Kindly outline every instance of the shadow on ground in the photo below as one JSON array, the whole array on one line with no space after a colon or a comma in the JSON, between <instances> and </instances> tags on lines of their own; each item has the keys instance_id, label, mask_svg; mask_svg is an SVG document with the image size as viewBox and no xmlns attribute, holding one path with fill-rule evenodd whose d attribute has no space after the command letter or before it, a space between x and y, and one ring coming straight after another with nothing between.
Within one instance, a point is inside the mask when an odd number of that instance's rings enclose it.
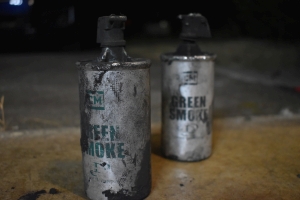
<instances>
[{"instance_id":1,"label":"shadow on ground","mask_svg":"<svg viewBox=\"0 0 300 200\"><path fill-rule=\"evenodd\" d=\"M86 196L84 190L84 184L82 170L82 163L81 161L61 160L56 160L58 161L54 161L50 162L48 166L41 173L41 178L53 184L66 189L67 190L79 196L86 198Z\"/></svg>"}]
</instances>

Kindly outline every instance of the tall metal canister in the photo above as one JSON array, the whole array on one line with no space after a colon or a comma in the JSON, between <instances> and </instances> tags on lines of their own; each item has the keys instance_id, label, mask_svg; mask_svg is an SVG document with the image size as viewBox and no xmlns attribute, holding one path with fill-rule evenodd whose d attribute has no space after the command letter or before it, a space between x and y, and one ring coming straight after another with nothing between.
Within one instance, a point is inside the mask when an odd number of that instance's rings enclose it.
<instances>
[{"instance_id":1,"label":"tall metal canister","mask_svg":"<svg viewBox=\"0 0 300 200\"><path fill-rule=\"evenodd\" d=\"M196 43L197 39L205 37L211 37L209 26L205 17L198 13L193 13L186 15L179 15L182 25L182 30L180 36L182 42L178 47L176 51L172 53L166 53L161 55L162 67L162 147L163 155L168 158L181 161L198 161L207 158L211 155L212 147L212 114L214 94L214 60L217 55L203 52Z\"/></svg>"},{"instance_id":2,"label":"tall metal canister","mask_svg":"<svg viewBox=\"0 0 300 200\"><path fill-rule=\"evenodd\" d=\"M82 154L84 181L85 191L89 199L95 200L106 199L110 200L125 199L143 199L149 195L151 187L150 142L151 131L150 114L150 60L139 58L132 58L128 56L125 50L125 41L123 38L123 32L126 16L120 16L112 15L98 18L97 42L100 43L100 50L99 55L96 59L88 61L83 61L76 63L78 68L79 76L79 87L81 122L81 139L80 139Z\"/></svg>"}]
</instances>

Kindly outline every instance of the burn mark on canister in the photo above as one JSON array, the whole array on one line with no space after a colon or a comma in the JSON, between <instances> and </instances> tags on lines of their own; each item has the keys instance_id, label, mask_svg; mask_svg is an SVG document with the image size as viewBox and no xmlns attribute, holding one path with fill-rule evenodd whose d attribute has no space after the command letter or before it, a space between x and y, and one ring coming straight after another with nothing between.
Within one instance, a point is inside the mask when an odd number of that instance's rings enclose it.
<instances>
[{"instance_id":1,"label":"burn mark on canister","mask_svg":"<svg viewBox=\"0 0 300 200\"><path fill-rule=\"evenodd\" d=\"M134 157L132 157L132 156L127 150L124 151L124 155L128 156L130 158L128 159L130 163L133 163L136 167L137 157L136 153ZM122 160L122 161L126 168L126 164L124 160Z\"/></svg>"},{"instance_id":2,"label":"burn mark on canister","mask_svg":"<svg viewBox=\"0 0 300 200\"><path fill-rule=\"evenodd\" d=\"M98 86L97 85L97 84L101 84L103 79L103 77L107 71L100 71L100 73L99 74L95 76L94 81L94 87Z\"/></svg>"},{"instance_id":3,"label":"burn mark on canister","mask_svg":"<svg viewBox=\"0 0 300 200\"><path fill-rule=\"evenodd\" d=\"M135 154L133 159L132 162L136 167L137 158L137 155Z\"/></svg>"},{"instance_id":4,"label":"burn mark on canister","mask_svg":"<svg viewBox=\"0 0 300 200\"><path fill-rule=\"evenodd\" d=\"M80 141L81 146L81 150L82 152L86 152L88 149L88 132L89 126L88 128L89 121L88 116L84 117L82 116L83 119L82 120L81 136Z\"/></svg>"},{"instance_id":5,"label":"burn mark on canister","mask_svg":"<svg viewBox=\"0 0 300 200\"><path fill-rule=\"evenodd\" d=\"M207 135L210 135L211 133L211 123L208 119L206 125Z\"/></svg>"},{"instance_id":6,"label":"burn mark on canister","mask_svg":"<svg viewBox=\"0 0 300 200\"><path fill-rule=\"evenodd\" d=\"M108 163L104 162L99 165L103 167Z\"/></svg>"},{"instance_id":7,"label":"burn mark on canister","mask_svg":"<svg viewBox=\"0 0 300 200\"><path fill-rule=\"evenodd\" d=\"M208 109L208 119L206 124L207 128L207 134L210 135L212 130L212 118L213 120L212 113L212 109L213 111L212 106L211 104Z\"/></svg>"},{"instance_id":8,"label":"burn mark on canister","mask_svg":"<svg viewBox=\"0 0 300 200\"><path fill-rule=\"evenodd\" d=\"M81 150L82 152L86 152L88 149L88 129L89 129L88 125L90 120L88 119L90 119L90 115L86 115L82 114L81 119L81 139L80 137Z\"/></svg>"},{"instance_id":9,"label":"burn mark on canister","mask_svg":"<svg viewBox=\"0 0 300 200\"><path fill-rule=\"evenodd\" d=\"M205 112L203 113L204 117L203 116L202 121L203 123L207 123L209 119L208 116L209 115Z\"/></svg>"},{"instance_id":10,"label":"burn mark on canister","mask_svg":"<svg viewBox=\"0 0 300 200\"><path fill-rule=\"evenodd\" d=\"M137 174L137 177L135 181L135 191L139 191L138 192L134 197L134 199L143 199L147 197L150 192L151 188L151 165L149 161L151 159L150 155L151 157L150 141L148 141L145 146L141 159L140 169Z\"/></svg>"},{"instance_id":11,"label":"burn mark on canister","mask_svg":"<svg viewBox=\"0 0 300 200\"><path fill-rule=\"evenodd\" d=\"M114 94L118 100L119 102L120 100L120 94L122 91L123 84L121 81L121 83L117 81L115 81L111 86L111 88Z\"/></svg>"},{"instance_id":12,"label":"burn mark on canister","mask_svg":"<svg viewBox=\"0 0 300 200\"><path fill-rule=\"evenodd\" d=\"M99 134L95 134L95 139L93 140L100 140L100 135Z\"/></svg>"},{"instance_id":13,"label":"burn mark on canister","mask_svg":"<svg viewBox=\"0 0 300 200\"><path fill-rule=\"evenodd\" d=\"M87 106L89 105L90 97L88 93L87 92L84 96L83 102L81 104L81 139L80 137L81 150L82 152L86 152L88 149L88 132L90 128L89 126L91 117L91 111Z\"/></svg>"},{"instance_id":14,"label":"burn mark on canister","mask_svg":"<svg viewBox=\"0 0 300 200\"><path fill-rule=\"evenodd\" d=\"M146 99L144 99L143 104L143 108L146 109L148 108L148 103Z\"/></svg>"},{"instance_id":15,"label":"burn mark on canister","mask_svg":"<svg viewBox=\"0 0 300 200\"><path fill-rule=\"evenodd\" d=\"M122 159L122 162L126 168L126 161L125 163L124 159Z\"/></svg>"},{"instance_id":16,"label":"burn mark on canister","mask_svg":"<svg viewBox=\"0 0 300 200\"><path fill-rule=\"evenodd\" d=\"M120 187L123 188L126 181L128 177L129 175L130 177L130 175L132 171L133 170L126 169L122 174L121 178L117 181ZM130 193L133 195L135 193L134 189L133 191L132 189Z\"/></svg>"},{"instance_id":17,"label":"burn mark on canister","mask_svg":"<svg viewBox=\"0 0 300 200\"><path fill-rule=\"evenodd\" d=\"M128 200L132 199L132 196L130 196L130 192L128 190L122 189L121 190L115 193L114 191L110 190L106 190L102 192L108 200Z\"/></svg>"},{"instance_id":18,"label":"burn mark on canister","mask_svg":"<svg viewBox=\"0 0 300 200\"><path fill-rule=\"evenodd\" d=\"M136 186L132 188L132 191L122 189L117 192L115 192L111 190L107 190L102 192L108 199L109 200L116 200L137 199L143 199L147 197L150 192L151 188L151 165L149 161L150 159L151 154L150 145L150 141L146 143L145 147L141 156L140 170L138 172L136 178L134 182ZM122 175L124 179L129 173L130 172L126 170ZM136 153L133 160L137 160L137 156ZM123 164L125 165L124 161Z\"/></svg>"},{"instance_id":19,"label":"burn mark on canister","mask_svg":"<svg viewBox=\"0 0 300 200\"><path fill-rule=\"evenodd\" d=\"M124 155L130 156L129 151L128 150L124 150Z\"/></svg>"},{"instance_id":20,"label":"burn mark on canister","mask_svg":"<svg viewBox=\"0 0 300 200\"><path fill-rule=\"evenodd\" d=\"M137 89L135 85L134 86L134 91L133 96L136 97L137 93Z\"/></svg>"}]
</instances>

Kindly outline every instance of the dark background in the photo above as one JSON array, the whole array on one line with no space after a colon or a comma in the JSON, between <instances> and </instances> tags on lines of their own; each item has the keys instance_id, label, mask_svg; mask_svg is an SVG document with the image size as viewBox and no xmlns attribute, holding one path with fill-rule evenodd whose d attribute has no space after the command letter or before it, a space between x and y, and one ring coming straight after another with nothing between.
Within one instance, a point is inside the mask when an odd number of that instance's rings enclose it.
<instances>
[{"instance_id":1,"label":"dark background","mask_svg":"<svg viewBox=\"0 0 300 200\"><path fill-rule=\"evenodd\" d=\"M125 36L125 40L136 39L176 38L180 32L180 22L178 18L178 14L200 13L207 18L210 26L213 38L218 39L228 39L245 37L278 41L292 42L298 40L300 32L299 27L298 13L299 3L295 1L281 0L247 1L229 0L231 1L199 1L192 3L187 2L187 1L165 5L155 4L145 1L140 1L136 3L121 3L110 1L82 1L60 0L23 0L22 5L16 6L9 5L9 0L0 0L0 20L1 52L24 51L87 50L97 48L96 37L97 18L101 16L106 16L112 14L121 14L126 15L128 19L126 23Z\"/></svg>"}]
</instances>

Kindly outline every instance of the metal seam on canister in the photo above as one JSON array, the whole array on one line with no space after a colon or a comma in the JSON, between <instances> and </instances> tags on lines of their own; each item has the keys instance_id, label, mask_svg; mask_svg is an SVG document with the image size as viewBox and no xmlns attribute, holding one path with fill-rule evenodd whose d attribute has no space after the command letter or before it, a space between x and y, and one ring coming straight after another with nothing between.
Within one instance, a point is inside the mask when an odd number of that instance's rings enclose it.
<instances>
[{"instance_id":1,"label":"metal seam on canister","mask_svg":"<svg viewBox=\"0 0 300 200\"><path fill-rule=\"evenodd\" d=\"M164 61L186 61L203 60L212 60L212 61L216 59L216 54L212 54L208 53L201 55L187 56L173 55L173 53L165 53L167 54L162 54L161 56L161 60Z\"/></svg>"}]
</instances>

